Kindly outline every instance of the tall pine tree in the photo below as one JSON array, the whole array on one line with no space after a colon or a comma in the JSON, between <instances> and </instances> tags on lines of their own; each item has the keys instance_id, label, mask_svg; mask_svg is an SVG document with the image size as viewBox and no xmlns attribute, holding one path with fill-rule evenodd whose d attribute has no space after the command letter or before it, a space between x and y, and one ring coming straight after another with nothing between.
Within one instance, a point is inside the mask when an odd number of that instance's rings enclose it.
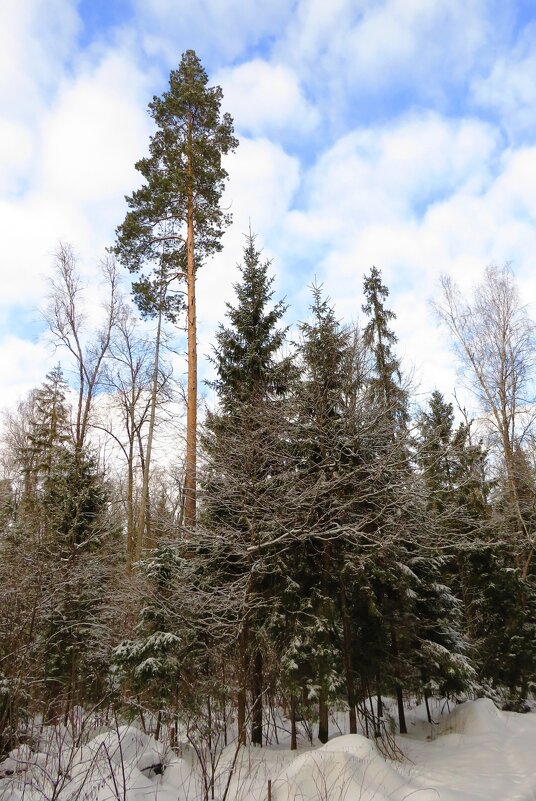
<instances>
[{"instance_id":1,"label":"tall pine tree","mask_svg":"<svg viewBox=\"0 0 536 801\"><path fill-rule=\"evenodd\" d=\"M179 67L170 74L169 89L150 103L149 110L157 129L150 142L150 156L137 162L136 167L145 180L143 186L127 198L129 212L117 231L116 254L131 272L141 274L134 286L135 298L143 312L155 315L165 301L164 312L173 321L181 305L181 294L171 291L171 284L185 282L187 290L188 377L186 462L185 467L185 525L190 528L195 525L196 512L197 392L197 338L196 271L206 258L220 249L223 229L231 218L221 210L220 202L227 175L222 163L222 156L237 148L231 117L220 113L222 94L220 86L209 87L207 75L194 51L190 49L183 54Z\"/></svg>"}]
</instances>

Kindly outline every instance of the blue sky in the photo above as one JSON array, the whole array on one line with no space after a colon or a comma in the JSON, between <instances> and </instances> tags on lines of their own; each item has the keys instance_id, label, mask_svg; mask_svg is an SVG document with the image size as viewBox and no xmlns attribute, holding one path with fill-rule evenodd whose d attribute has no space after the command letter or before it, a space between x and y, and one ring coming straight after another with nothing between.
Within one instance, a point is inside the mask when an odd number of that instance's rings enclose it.
<instances>
[{"instance_id":1,"label":"blue sky","mask_svg":"<svg viewBox=\"0 0 536 801\"><path fill-rule=\"evenodd\" d=\"M1 406L11 405L41 380L59 356L51 349L39 316L58 241L70 242L78 253L88 289L90 315L99 293L97 264L125 213L124 197L139 184L133 164L146 150L151 130L146 103L166 88L168 74L186 48L196 48L213 82L223 86L223 109L231 112L241 144L227 165L230 177L225 198L235 221L225 235L223 252L199 272L200 351L208 354L214 329L225 311L249 219L273 268L278 292L288 298L290 320L304 319L310 282L322 281L342 319L355 320L360 316L362 279L373 263L381 269L391 293L402 357L423 398L436 386L449 395L458 379L446 335L436 326L428 301L437 295L439 274L447 271L468 291L489 263L511 261L527 303L536 299L536 9L533 2L504 0L217 0L10 0L0 5L0 241L1 280L0 311Z\"/></svg>"}]
</instances>

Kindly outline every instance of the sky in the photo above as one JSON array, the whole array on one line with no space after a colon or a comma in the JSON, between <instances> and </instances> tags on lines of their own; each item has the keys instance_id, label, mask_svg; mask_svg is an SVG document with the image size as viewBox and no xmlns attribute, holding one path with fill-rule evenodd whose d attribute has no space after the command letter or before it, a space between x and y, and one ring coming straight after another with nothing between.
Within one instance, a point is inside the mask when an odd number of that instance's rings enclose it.
<instances>
[{"instance_id":1,"label":"sky","mask_svg":"<svg viewBox=\"0 0 536 801\"><path fill-rule=\"evenodd\" d=\"M209 355L215 327L225 314L250 221L265 257L271 259L277 297L287 298L289 324L306 318L312 282L322 283L341 320L356 322L361 316L363 275L375 264L389 287L400 356L422 402L436 387L449 396L460 381L447 333L438 326L429 302L439 296L439 275L449 273L467 293L491 263L511 262L525 303L536 301L536 7L531 0L153 0L1 0L0 19L0 407L14 406L63 355L52 348L41 314L59 241L73 245L93 308L100 289L98 265L126 212L125 197L141 184L133 164L146 153L152 129L146 106L154 94L162 94L185 49L195 48L213 84L223 88L222 110L232 114L240 146L226 161L229 178L223 201L234 217L219 254L200 269L198 280L199 352ZM200 377L211 374L203 357Z\"/></svg>"}]
</instances>

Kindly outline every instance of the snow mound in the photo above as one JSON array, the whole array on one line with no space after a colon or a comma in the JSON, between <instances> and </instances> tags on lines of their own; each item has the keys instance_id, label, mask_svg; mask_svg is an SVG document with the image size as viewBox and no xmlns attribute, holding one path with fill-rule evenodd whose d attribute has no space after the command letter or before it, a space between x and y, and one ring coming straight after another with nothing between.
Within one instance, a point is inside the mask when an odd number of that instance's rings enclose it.
<instances>
[{"instance_id":1,"label":"snow mound","mask_svg":"<svg viewBox=\"0 0 536 801\"><path fill-rule=\"evenodd\" d=\"M504 715L494 704L490 699L484 698L457 705L450 714L440 724L441 733L453 732L458 734L473 735L487 735L501 732L504 727Z\"/></svg>"},{"instance_id":2,"label":"snow mound","mask_svg":"<svg viewBox=\"0 0 536 801\"><path fill-rule=\"evenodd\" d=\"M334 738L324 745L321 750L325 752L344 753L352 753L356 758L363 759L370 759L378 754L377 749L373 741L363 736L355 734L351 734Z\"/></svg>"},{"instance_id":3,"label":"snow mound","mask_svg":"<svg viewBox=\"0 0 536 801\"><path fill-rule=\"evenodd\" d=\"M155 798L158 792L157 774L162 773L166 757L166 749L162 744L135 727L126 725L96 735L86 744L78 748L68 745L64 737L48 738L47 742L51 748L48 754L33 753L26 744L11 752L7 760L0 764L0 801L40 801L51 798L61 801L115 801L119 798L129 801L144 801ZM56 752L51 746L57 746Z\"/></svg>"},{"instance_id":4,"label":"snow mound","mask_svg":"<svg viewBox=\"0 0 536 801\"><path fill-rule=\"evenodd\" d=\"M310 801L385 801L400 801L410 793L415 801L437 801L437 795L425 790L414 789L408 782L408 777L399 771L396 763L386 761L378 751L374 743L360 735L348 735L334 739L319 749L305 753L297 757L280 775L273 783L272 801L294 801L301 798Z\"/></svg>"},{"instance_id":5,"label":"snow mound","mask_svg":"<svg viewBox=\"0 0 536 801\"><path fill-rule=\"evenodd\" d=\"M8 775L25 770L32 761L34 756L31 751L28 745L24 744L19 747L12 750L9 754L7 758L0 762L0 776Z\"/></svg>"},{"instance_id":6,"label":"snow mound","mask_svg":"<svg viewBox=\"0 0 536 801\"><path fill-rule=\"evenodd\" d=\"M121 726L116 730L103 733L96 736L80 749L74 760L75 764L88 764L100 759L104 759L115 765L125 765L135 768L140 771L159 768L163 765L165 754L165 748L157 741L134 726Z\"/></svg>"}]
</instances>

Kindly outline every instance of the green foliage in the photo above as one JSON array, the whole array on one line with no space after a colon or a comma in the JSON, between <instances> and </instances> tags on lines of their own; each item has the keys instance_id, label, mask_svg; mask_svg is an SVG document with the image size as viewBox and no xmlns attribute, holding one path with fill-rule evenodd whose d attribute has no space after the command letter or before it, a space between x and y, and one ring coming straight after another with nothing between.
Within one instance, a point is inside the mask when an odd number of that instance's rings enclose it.
<instances>
[{"instance_id":1,"label":"green foliage","mask_svg":"<svg viewBox=\"0 0 536 801\"><path fill-rule=\"evenodd\" d=\"M261 262L261 252L255 248L255 236L250 232L246 239L243 264L239 265L242 280L234 285L237 301L235 306L228 303L226 315L229 322L227 327L222 324L218 328L212 359L218 378L210 385L216 390L221 407L227 412L232 411L233 406L260 398L282 394L286 389L290 363L288 359L277 359L284 341L287 329L277 327L287 308L281 300L269 307L273 294L273 278L268 277L269 261Z\"/></svg>"},{"instance_id":2,"label":"green foliage","mask_svg":"<svg viewBox=\"0 0 536 801\"><path fill-rule=\"evenodd\" d=\"M209 87L207 75L194 51L188 50L183 54L179 67L170 74L169 89L150 103L149 110L157 129L150 141L149 156L135 163L145 183L127 199L129 210L124 221L117 230L116 255L131 272L140 276L133 286L135 299L143 314L152 316L162 309L169 320L174 321L183 307L182 294L173 283L176 279L183 280L186 267L186 229L189 211L193 214L196 266L200 265L206 257L220 249L223 228L231 218L221 210L220 201L227 176L221 157L237 147L230 115L220 113L222 94L220 87Z\"/></svg>"},{"instance_id":3,"label":"green foliage","mask_svg":"<svg viewBox=\"0 0 536 801\"><path fill-rule=\"evenodd\" d=\"M123 641L116 646L112 656L113 672L120 677L129 689L137 694L143 693L145 702L157 710L176 699L188 648L181 627L180 610L174 610L171 598L173 587L182 563L182 557L178 549L162 545L151 556L139 564L139 569L146 580L146 593L134 637Z\"/></svg>"},{"instance_id":4,"label":"green foliage","mask_svg":"<svg viewBox=\"0 0 536 801\"><path fill-rule=\"evenodd\" d=\"M364 277L364 289L365 303L362 308L365 314L370 318L364 330L364 343L372 350L374 366L374 375L370 381L370 392L373 400L384 404L398 425L403 425L408 421L407 394L400 384L401 377L400 363L393 351L393 345L398 341L389 324L395 317L394 312L386 308L384 303L390 293L381 280L381 273L376 267L372 267L370 275Z\"/></svg>"}]
</instances>

